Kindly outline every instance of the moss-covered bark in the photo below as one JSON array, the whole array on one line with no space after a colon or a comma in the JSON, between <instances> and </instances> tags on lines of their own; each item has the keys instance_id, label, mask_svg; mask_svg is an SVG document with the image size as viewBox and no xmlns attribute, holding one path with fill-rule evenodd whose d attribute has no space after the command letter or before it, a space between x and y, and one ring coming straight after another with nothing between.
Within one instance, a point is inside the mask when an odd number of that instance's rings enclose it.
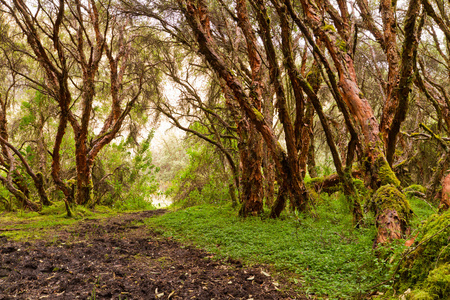
<instances>
[{"instance_id":1,"label":"moss-covered bark","mask_svg":"<svg viewBox=\"0 0 450 300\"><path fill-rule=\"evenodd\" d=\"M434 215L429 218L422 228L422 237L416 240L415 242L405 255L406 257L398 268L399 279L395 282L394 287L400 294L409 289L413 291L408 295L409 299L450 299L450 248L449 244L450 230L450 212L448 211L441 215Z\"/></svg>"},{"instance_id":2,"label":"moss-covered bark","mask_svg":"<svg viewBox=\"0 0 450 300\"><path fill-rule=\"evenodd\" d=\"M383 244L393 240L402 238L409 229L409 223L412 216L412 211L408 201L403 193L401 193L394 185L390 184L381 187L377 190L368 204L368 208L375 213L376 218L377 236L374 242L374 248L379 244Z\"/></svg>"}]
</instances>

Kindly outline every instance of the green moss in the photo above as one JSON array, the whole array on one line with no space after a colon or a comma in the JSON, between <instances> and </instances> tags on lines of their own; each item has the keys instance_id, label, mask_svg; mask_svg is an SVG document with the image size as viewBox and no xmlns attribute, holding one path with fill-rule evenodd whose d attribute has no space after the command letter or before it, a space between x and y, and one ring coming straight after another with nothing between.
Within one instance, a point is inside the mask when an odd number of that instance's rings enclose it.
<instances>
[{"instance_id":1,"label":"green moss","mask_svg":"<svg viewBox=\"0 0 450 300\"><path fill-rule=\"evenodd\" d=\"M400 182L395 174L384 157L380 156L377 161L377 165L379 165L378 171L378 175L381 185L386 185L391 184L395 186L395 187L399 187L400 186Z\"/></svg>"},{"instance_id":2,"label":"green moss","mask_svg":"<svg viewBox=\"0 0 450 300\"><path fill-rule=\"evenodd\" d=\"M319 186L320 187L323 183L325 179L325 177L321 176L323 177L318 177L310 178L307 180L305 180L305 184L308 189L308 193L310 189L311 190L315 192L311 195L316 199L320 199L320 197L315 188L315 186ZM334 193L342 190L342 188L341 184L337 184L337 185L331 187L327 187L325 191L329 194L333 194ZM321 192L320 189L319 192Z\"/></svg>"},{"instance_id":3,"label":"green moss","mask_svg":"<svg viewBox=\"0 0 450 300\"><path fill-rule=\"evenodd\" d=\"M426 187L417 184L413 184L404 189L405 194L406 193L411 192L415 192L426 193Z\"/></svg>"},{"instance_id":4,"label":"green moss","mask_svg":"<svg viewBox=\"0 0 450 300\"><path fill-rule=\"evenodd\" d=\"M336 46L342 51L346 52L348 50L347 47L347 43L345 43L342 39L341 41L340 39L336 41Z\"/></svg>"},{"instance_id":5,"label":"green moss","mask_svg":"<svg viewBox=\"0 0 450 300\"><path fill-rule=\"evenodd\" d=\"M377 215L387 210L395 210L398 214L398 215L404 226L408 226L410 220L412 216L412 212L411 207L405 195L398 190L394 185L383 185L377 190L368 204L368 208L372 211Z\"/></svg>"},{"instance_id":6,"label":"green moss","mask_svg":"<svg viewBox=\"0 0 450 300\"><path fill-rule=\"evenodd\" d=\"M409 295L408 300L433 300L433 298L425 291L420 290L414 293Z\"/></svg>"},{"instance_id":7,"label":"green moss","mask_svg":"<svg viewBox=\"0 0 450 300\"><path fill-rule=\"evenodd\" d=\"M264 119L263 115L255 108L252 109L255 115L257 120L260 122L262 122Z\"/></svg>"},{"instance_id":8,"label":"green moss","mask_svg":"<svg viewBox=\"0 0 450 300\"><path fill-rule=\"evenodd\" d=\"M324 31L329 31L336 32L336 30L334 26L330 24L326 24L320 28Z\"/></svg>"},{"instance_id":9,"label":"green moss","mask_svg":"<svg viewBox=\"0 0 450 300\"><path fill-rule=\"evenodd\" d=\"M309 184L307 185L312 185L318 183L323 183L323 182L325 178L322 175L322 177L306 178L305 179L305 183Z\"/></svg>"},{"instance_id":10,"label":"green moss","mask_svg":"<svg viewBox=\"0 0 450 300\"><path fill-rule=\"evenodd\" d=\"M309 199L311 202L312 203L318 203L320 200L321 199L319 194L317 192L314 187L314 185L305 185L309 198Z\"/></svg>"},{"instance_id":11,"label":"green moss","mask_svg":"<svg viewBox=\"0 0 450 300\"><path fill-rule=\"evenodd\" d=\"M362 179L357 179L353 178L353 184L358 192L359 195L361 200L364 199L370 199L373 192L373 191L365 186L364 181L360 180Z\"/></svg>"},{"instance_id":12,"label":"green moss","mask_svg":"<svg viewBox=\"0 0 450 300\"><path fill-rule=\"evenodd\" d=\"M413 290L414 299L450 299L450 249L449 245L450 227L450 210L440 216L435 214L430 217L424 225L422 229L422 236L415 243L406 257L399 267L399 279L394 286L397 291L402 292L410 288ZM432 298L425 298L427 294Z\"/></svg>"},{"instance_id":13,"label":"green moss","mask_svg":"<svg viewBox=\"0 0 450 300\"><path fill-rule=\"evenodd\" d=\"M432 299L430 300L441 299L449 299L450 295L450 264L446 263L431 271L419 290L412 291L410 299L413 300L425 300Z\"/></svg>"}]
</instances>

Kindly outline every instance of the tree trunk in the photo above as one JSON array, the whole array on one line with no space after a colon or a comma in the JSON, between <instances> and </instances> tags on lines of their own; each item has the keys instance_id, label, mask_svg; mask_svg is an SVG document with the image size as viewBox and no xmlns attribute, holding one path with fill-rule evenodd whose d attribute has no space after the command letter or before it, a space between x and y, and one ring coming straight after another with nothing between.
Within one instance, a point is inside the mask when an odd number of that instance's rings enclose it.
<instances>
[{"instance_id":1,"label":"tree trunk","mask_svg":"<svg viewBox=\"0 0 450 300\"><path fill-rule=\"evenodd\" d=\"M76 176L77 183L77 187L76 200L77 204L82 205L86 205L90 203L92 194L91 191L93 190L91 180L91 168L88 164L87 157L88 159L87 140L87 128L86 126L84 132L78 132L76 142L75 152L76 158L76 166L77 178Z\"/></svg>"},{"instance_id":2,"label":"tree trunk","mask_svg":"<svg viewBox=\"0 0 450 300\"><path fill-rule=\"evenodd\" d=\"M315 155L314 138L314 134L315 133L311 132L310 141L310 146L308 150L308 156L307 161L309 177L314 178L318 176L315 161Z\"/></svg>"},{"instance_id":3,"label":"tree trunk","mask_svg":"<svg viewBox=\"0 0 450 300\"><path fill-rule=\"evenodd\" d=\"M412 211L406 198L394 185L384 185L376 191L369 203L368 208L375 213L376 217L377 236L374 242L374 248L379 244L384 244L393 240L402 238L410 231L409 221L412 215Z\"/></svg>"},{"instance_id":4,"label":"tree trunk","mask_svg":"<svg viewBox=\"0 0 450 300\"><path fill-rule=\"evenodd\" d=\"M262 163L262 145L260 136L254 127L245 120L242 120L238 127L239 135L241 138L239 149L242 170L240 183L241 187L241 192L242 206L239 212L239 215L245 217L249 215L255 215L261 213L263 208L263 180L261 171Z\"/></svg>"},{"instance_id":5,"label":"tree trunk","mask_svg":"<svg viewBox=\"0 0 450 300\"><path fill-rule=\"evenodd\" d=\"M60 191L61 190L63 192L66 211L68 216L71 217L72 213L70 207L70 205L74 203L75 199L73 195L67 186L62 180L60 175L61 171L60 158L60 150L62 141L65 134L67 123L67 116L68 112L65 108L63 103L59 103L62 108L60 115L59 123L52 154L52 169L51 173L53 180Z\"/></svg>"},{"instance_id":6,"label":"tree trunk","mask_svg":"<svg viewBox=\"0 0 450 300\"><path fill-rule=\"evenodd\" d=\"M447 211L450 207L450 173L443 178L442 185L442 190L440 202L439 206L439 210L440 212Z\"/></svg>"},{"instance_id":7,"label":"tree trunk","mask_svg":"<svg viewBox=\"0 0 450 300\"><path fill-rule=\"evenodd\" d=\"M267 152L267 148L265 144L263 144L263 167L265 186L265 206L267 207L271 207L274 201L275 193L275 185L276 177L273 160Z\"/></svg>"},{"instance_id":8,"label":"tree trunk","mask_svg":"<svg viewBox=\"0 0 450 300\"><path fill-rule=\"evenodd\" d=\"M284 209L286 204L286 200L287 192L286 188L284 185L280 185L278 191L277 199L276 200L274 204L272 205L271 210L269 217L274 219L279 217L281 213Z\"/></svg>"}]
</instances>

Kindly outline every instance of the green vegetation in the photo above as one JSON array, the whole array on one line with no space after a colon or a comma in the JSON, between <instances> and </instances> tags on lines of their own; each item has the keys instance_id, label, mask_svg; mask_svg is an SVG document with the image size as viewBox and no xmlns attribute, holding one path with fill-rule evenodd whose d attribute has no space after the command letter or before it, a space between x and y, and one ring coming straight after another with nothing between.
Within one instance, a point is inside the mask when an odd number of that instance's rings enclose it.
<instances>
[{"instance_id":1,"label":"green vegetation","mask_svg":"<svg viewBox=\"0 0 450 300\"><path fill-rule=\"evenodd\" d=\"M392 184L396 187L400 187L400 182L395 174L384 157L380 156L375 163L379 165L379 172L378 174L382 185Z\"/></svg>"},{"instance_id":2,"label":"green vegetation","mask_svg":"<svg viewBox=\"0 0 450 300\"><path fill-rule=\"evenodd\" d=\"M155 132L151 131L146 138L139 145L135 145L133 140L130 138L123 141L118 144L114 143L108 146L100 157L94 172L95 177L99 178L95 183L95 204L105 205L120 210L138 210L151 209L150 196L156 194L158 187L158 183L155 177L159 169L153 163L152 153L149 148ZM109 177L104 180L100 178L105 178L110 170L113 170Z\"/></svg>"},{"instance_id":3,"label":"green vegetation","mask_svg":"<svg viewBox=\"0 0 450 300\"><path fill-rule=\"evenodd\" d=\"M176 206L181 208L208 203L213 204L224 203L229 201L229 177L222 161L218 160L216 154L211 146L195 143L186 150L189 161L184 168L183 168L176 174L171 187L167 190L167 194L173 197Z\"/></svg>"},{"instance_id":4,"label":"green vegetation","mask_svg":"<svg viewBox=\"0 0 450 300\"><path fill-rule=\"evenodd\" d=\"M445 179L450 165L450 133L448 88L449 61L448 50L450 29L445 1L431 0L426 3L411 0L379 7L379 1L355 1L350 14L346 5L332 1L319 5L303 0L302 5L264 1L248 6L246 2L214 1L152 1L150 6L142 1L89 1L87 6L80 1L64 0L65 7L52 0L36 10L30 2L0 0L0 233L12 239L35 239L88 218L98 218L126 211L153 209L156 195L173 199L173 213L146 222L166 235L203 247L221 257L233 257L250 263L265 263L286 274L311 294L347 299L393 288L397 294L408 292L411 299L436 299L448 296L450 258L448 213L436 216L438 203L448 193ZM185 135L158 132L168 124L183 131ZM154 128L159 125L156 145L160 151L151 150ZM244 219L237 217L239 202L244 204ZM276 220L268 219L268 210L283 217ZM439 214L450 204L440 203ZM376 28L385 34L382 38L373 32ZM399 12L398 20L389 17ZM360 211L360 202L368 210Z\"/></svg>"},{"instance_id":5,"label":"green vegetation","mask_svg":"<svg viewBox=\"0 0 450 300\"><path fill-rule=\"evenodd\" d=\"M181 210L146 221L150 226L159 228L165 236L174 237L184 242L192 242L196 245L214 253L221 257L230 257L234 259L241 259L250 264L259 263L273 265L277 271L285 273L306 292L318 295L329 295L330 299L348 299L355 296L364 296L373 286L386 281L380 288L388 288L396 260L378 258L372 249L373 239L377 231L373 225L358 230L353 228L351 214L344 197L339 195L329 196L322 194L322 202L317 206L313 217L309 215L284 214L277 220L252 217L245 219L239 218L236 211L228 205L220 206L202 205ZM396 254L397 260L404 247L399 243L391 246L390 251ZM367 219L366 223L373 224L373 219ZM420 203L412 202L413 207ZM433 212L429 209L428 214Z\"/></svg>"},{"instance_id":6,"label":"green vegetation","mask_svg":"<svg viewBox=\"0 0 450 300\"><path fill-rule=\"evenodd\" d=\"M72 207L73 217L69 218L67 216L63 202L58 202L48 207L44 207L41 212L26 212L22 211L16 212L5 212L0 215L0 230L1 235L13 240L28 241L35 239L50 238L54 232L63 228L68 228L78 222L85 219L94 219L110 217L119 213L118 211L104 206L96 206L92 211L83 206L76 206Z\"/></svg>"},{"instance_id":7,"label":"green vegetation","mask_svg":"<svg viewBox=\"0 0 450 300\"><path fill-rule=\"evenodd\" d=\"M399 270L399 279L394 286L401 292L412 288L411 299L448 299L450 296L450 249L449 245L450 227L450 211L440 215L433 215L429 218L420 231L421 235L410 251L406 252L405 258L401 263Z\"/></svg>"}]
</instances>

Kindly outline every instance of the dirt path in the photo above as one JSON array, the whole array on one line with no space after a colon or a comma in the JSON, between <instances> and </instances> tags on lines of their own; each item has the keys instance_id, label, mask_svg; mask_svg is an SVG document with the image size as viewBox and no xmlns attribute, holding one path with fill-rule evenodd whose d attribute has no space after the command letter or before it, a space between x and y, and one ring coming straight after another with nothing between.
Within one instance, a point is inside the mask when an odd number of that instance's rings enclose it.
<instances>
[{"instance_id":1,"label":"dirt path","mask_svg":"<svg viewBox=\"0 0 450 300\"><path fill-rule=\"evenodd\" d=\"M0 300L11 299L209 299L304 299L291 292L283 292L271 276L258 267L244 268L239 261L219 261L211 259L212 255L192 247L181 245L174 241L159 236L137 221L164 213L164 209L122 215L105 220L85 220L69 230L61 230L49 241L39 240L31 243L10 241L0 235Z\"/></svg>"}]
</instances>

